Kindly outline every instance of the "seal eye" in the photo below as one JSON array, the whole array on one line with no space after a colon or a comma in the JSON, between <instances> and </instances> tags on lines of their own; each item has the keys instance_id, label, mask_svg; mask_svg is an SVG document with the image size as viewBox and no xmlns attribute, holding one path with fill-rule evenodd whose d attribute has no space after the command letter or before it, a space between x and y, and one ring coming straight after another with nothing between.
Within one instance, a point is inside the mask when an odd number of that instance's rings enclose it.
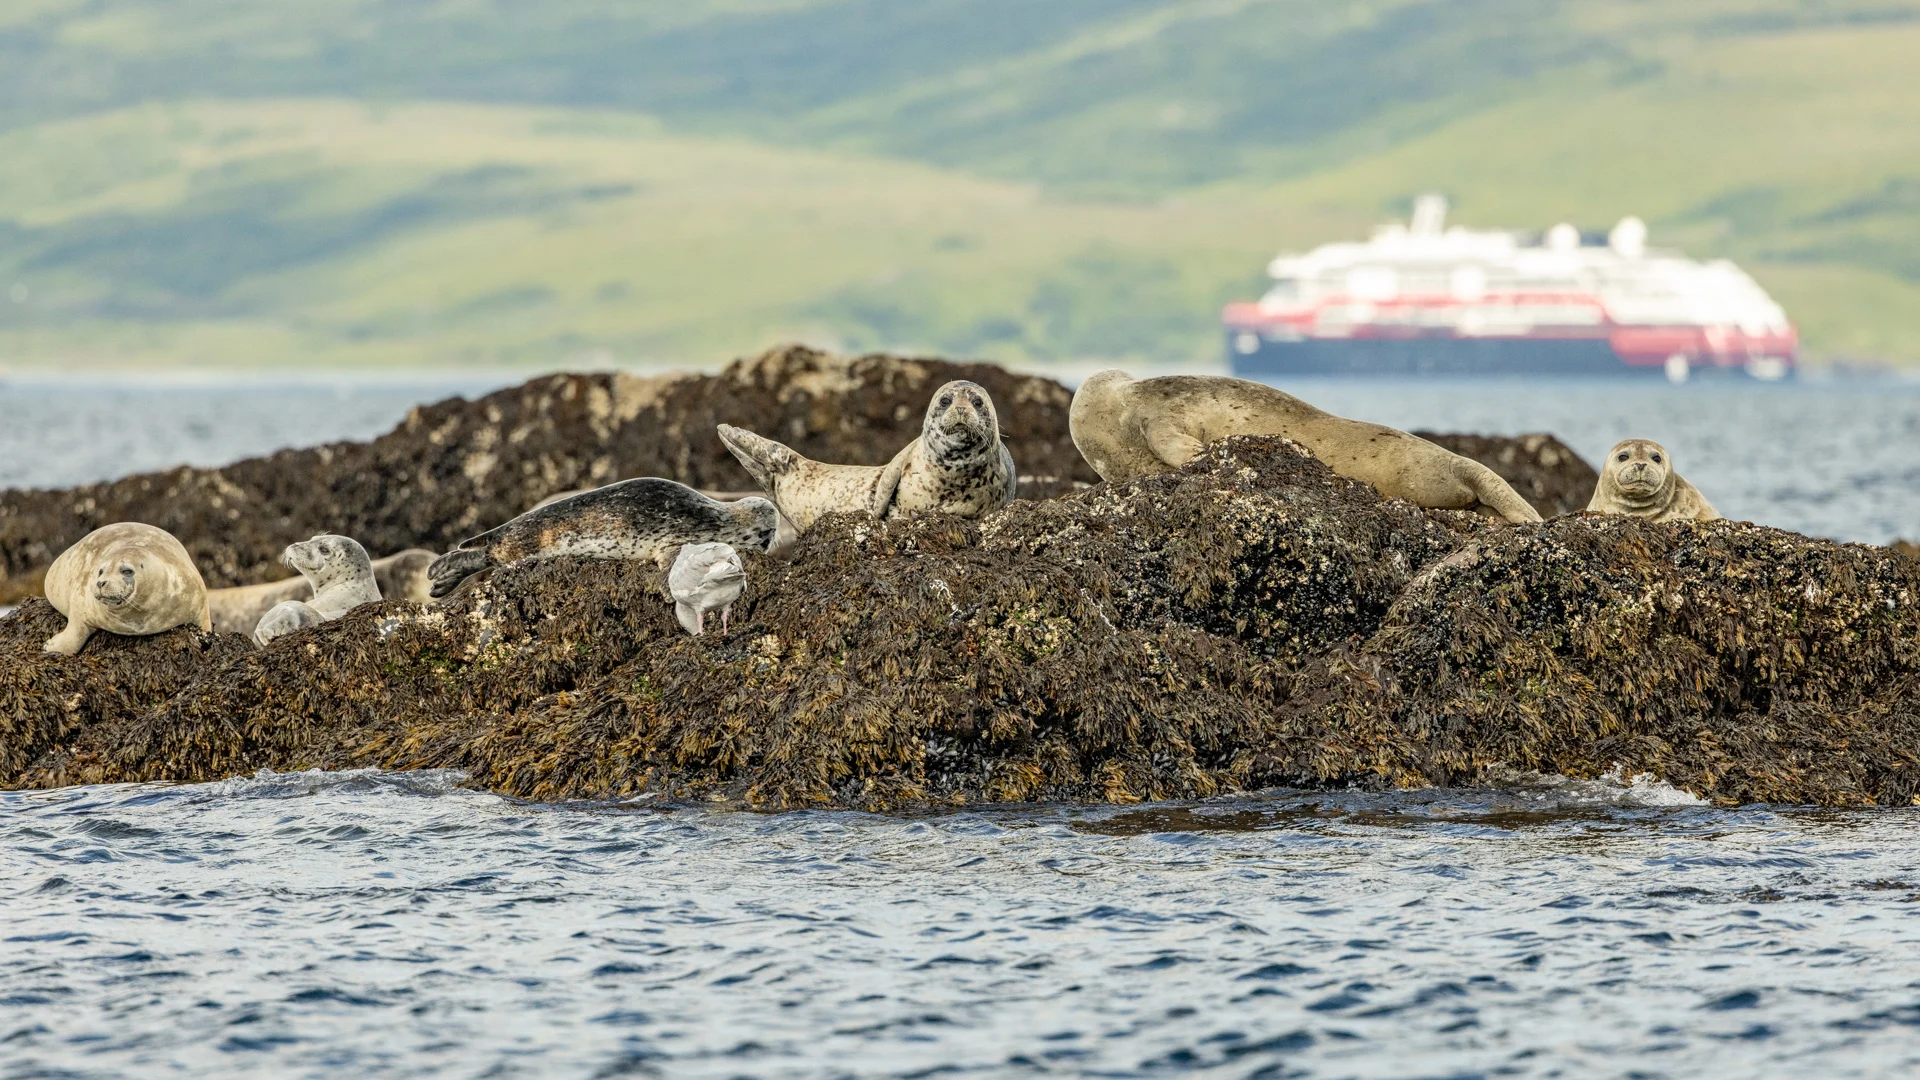
<instances>
[{"instance_id":1,"label":"seal eye","mask_svg":"<svg viewBox=\"0 0 1920 1080\"><path fill-rule=\"evenodd\" d=\"M1658 454L1651 455L1651 461L1657 464L1662 462L1662 457Z\"/></svg>"},{"instance_id":2,"label":"seal eye","mask_svg":"<svg viewBox=\"0 0 1920 1080\"><path fill-rule=\"evenodd\" d=\"M1627 452L1623 452L1618 455L1616 460L1620 462L1625 462L1629 459L1629 455Z\"/></svg>"},{"instance_id":3,"label":"seal eye","mask_svg":"<svg viewBox=\"0 0 1920 1080\"><path fill-rule=\"evenodd\" d=\"M129 578L134 577L134 571L130 568L122 567L119 572L120 572L121 576Z\"/></svg>"},{"instance_id":4,"label":"seal eye","mask_svg":"<svg viewBox=\"0 0 1920 1080\"><path fill-rule=\"evenodd\" d=\"M974 394L969 393L968 396L969 403L976 409L983 407L983 403L979 396Z\"/></svg>"},{"instance_id":5,"label":"seal eye","mask_svg":"<svg viewBox=\"0 0 1920 1080\"><path fill-rule=\"evenodd\" d=\"M953 397L950 395L942 395L939 400L939 405L943 408L950 407L953 402Z\"/></svg>"}]
</instances>

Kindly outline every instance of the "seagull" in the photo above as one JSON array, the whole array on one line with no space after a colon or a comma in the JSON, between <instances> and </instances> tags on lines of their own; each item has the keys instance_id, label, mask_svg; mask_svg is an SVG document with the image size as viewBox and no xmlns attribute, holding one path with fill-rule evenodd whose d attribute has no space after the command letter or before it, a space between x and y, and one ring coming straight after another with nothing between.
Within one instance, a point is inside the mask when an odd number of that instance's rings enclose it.
<instances>
[{"instance_id":1,"label":"seagull","mask_svg":"<svg viewBox=\"0 0 1920 1080\"><path fill-rule=\"evenodd\" d=\"M669 589L674 600L678 621L689 633L698 636L704 631L704 613L718 608L721 612L723 633L726 632L732 604L745 589L745 570L738 553L727 543L683 544L668 574Z\"/></svg>"}]
</instances>

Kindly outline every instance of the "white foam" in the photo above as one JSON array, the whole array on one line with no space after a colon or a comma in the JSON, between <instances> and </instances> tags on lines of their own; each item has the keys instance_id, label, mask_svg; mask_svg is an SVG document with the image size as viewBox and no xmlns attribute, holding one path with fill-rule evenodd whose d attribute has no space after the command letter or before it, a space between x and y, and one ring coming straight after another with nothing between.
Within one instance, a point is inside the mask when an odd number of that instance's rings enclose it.
<instances>
[{"instance_id":1,"label":"white foam","mask_svg":"<svg viewBox=\"0 0 1920 1080\"><path fill-rule=\"evenodd\" d=\"M1646 773L1628 775L1618 763L1599 777L1589 780L1576 779L1554 774L1516 771L1493 773L1487 777L1493 785L1508 794L1555 806L1693 807L1710 805L1708 801Z\"/></svg>"},{"instance_id":2,"label":"white foam","mask_svg":"<svg viewBox=\"0 0 1920 1080\"><path fill-rule=\"evenodd\" d=\"M262 768L251 776L234 778L193 786L194 792L217 798L281 799L310 797L332 789L384 790L411 795L434 797L462 792L460 787L469 774L455 769L392 771L374 768L328 771L316 769L284 773Z\"/></svg>"}]
</instances>

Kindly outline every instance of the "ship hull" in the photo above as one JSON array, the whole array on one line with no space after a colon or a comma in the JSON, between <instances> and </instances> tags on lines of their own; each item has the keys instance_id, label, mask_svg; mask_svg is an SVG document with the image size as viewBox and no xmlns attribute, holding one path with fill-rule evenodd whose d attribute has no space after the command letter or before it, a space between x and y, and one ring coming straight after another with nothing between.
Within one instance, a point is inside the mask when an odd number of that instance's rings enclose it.
<instances>
[{"instance_id":1,"label":"ship hull","mask_svg":"<svg viewBox=\"0 0 1920 1080\"><path fill-rule=\"evenodd\" d=\"M1770 381L1791 377L1792 367L1776 361L1758 365L1704 357L1689 358L1684 366L1670 361L1629 362L1606 339L1468 338L1463 337L1270 339L1233 330L1226 335L1226 354L1233 373L1244 378L1263 379L1277 376L1474 377L1528 376L1627 377L1683 381L1693 377L1723 376Z\"/></svg>"}]
</instances>

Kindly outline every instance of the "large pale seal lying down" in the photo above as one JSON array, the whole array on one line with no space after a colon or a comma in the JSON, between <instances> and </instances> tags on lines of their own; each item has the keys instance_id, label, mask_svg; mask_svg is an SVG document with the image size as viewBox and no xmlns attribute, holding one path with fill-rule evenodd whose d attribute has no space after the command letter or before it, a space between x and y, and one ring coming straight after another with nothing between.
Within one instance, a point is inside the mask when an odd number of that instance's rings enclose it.
<instances>
[{"instance_id":1,"label":"large pale seal lying down","mask_svg":"<svg viewBox=\"0 0 1920 1080\"><path fill-rule=\"evenodd\" d=\"M276 638L308 626L337 619L359 605L380 602L383 598L375 577L372 561L360 543L342 535L323 534L287 547L282 561L299 572L313 590L309 600L286 600L275 605L260 618L251 636L263 647Z\"/></svg>"},{"instance_id":2,"label":"large pale seal lying down","mask_svg":"<svg viewBox=\"0 0 1920 1080\"><path fill-rule=\"evenodd\" d=\"M48 569L44 582L46 599L69 620L65 629L44 644L44 651L69 655L78 653L96 629L129 636L153 635L183 624L210 630L207 595L203 579L185 548L171 534L150 525L122 522L95 530L61 554Z\"/></svg>"},{"instance_id":3,"label":"large pale seal lying down","mask_svg":"<svg viewBox=\"0 0 1920 1080\"><path fill-rule=\"evenodd\" d=\"M1628 439L1617 444L1609 451L1587 511L1640 517L1657 521L1690 520L1706 521L1719 519L1720 515L1697 489L1674 471L1671 456L1663 446L1650 440Z\"/></svg>"},{"instance_id":4,"label":"large pale seal lying down","mask_svg":"<svg viewBox=\"0 0 1920 1080\"><path fill-rule=\"evenodd\" d=\"M488 532L469 539L434 561L428 570L434 597L445 596L468 576L493 565L567 555L652 562L665 570L685 543L719 542L764 553L780 542L780 515L772 502L755 496L724 504L676 482L659 478L636 478L580 493L533 509Z\"/></svg>"},{"instance_id":5,"label":"large pale seal lying down","mask_svg":"<svg viewBox=\"0 0 1920 1080\"><path fill-rule=\"evenodd\" d=\"M213 628L216 632L252 635L262 615L283 601L308 599L314 595L314 587L303 575L274 582L209 590L208 595ZM431 597L427 568L436 556L426 549L414 548L373 561L372 566L375 580L382 598L424 602Z\"/></svg>"},{"instance_id":6,"label":"large pale seal lying down","mask_svg":"<svg viewBox=\"0 0 1920 1080\"><path fill-rule=\"evenodd\" d=\"M1226 377L1170 376L1138 380L1111 368L1090 376L1075 393L1069 412L1070 434L1085 459L1108 482L1172 470L1194 458L1207 443L1235 435L1279 435L1303 445L1339 475L1370 484L1387 497L1401 497L1423 507L1478 510L1515 522L1540 521L1539 514L1490 468L1419 438L1389 427L1335 416L1270 386Z\"/></svg>"},{"instance_id":7,"label":"large pale seal lying down","mask_svg":"<svg viewBox=\"0 0 1920 1080\"><path fill-rule=\"evenodd\" d=\"M1014 499L1017 478L1011 455L1001 441L994 406L985 389L967 380L943 384L930 401L920 434L883 467L827 464L806 459L785 445L728 424L718 425L723 442L798 529L805 530L824 513L859 510L884 519L919 510L935 510L965 517L979 517Z\"/></svg>"}]
</instances>

